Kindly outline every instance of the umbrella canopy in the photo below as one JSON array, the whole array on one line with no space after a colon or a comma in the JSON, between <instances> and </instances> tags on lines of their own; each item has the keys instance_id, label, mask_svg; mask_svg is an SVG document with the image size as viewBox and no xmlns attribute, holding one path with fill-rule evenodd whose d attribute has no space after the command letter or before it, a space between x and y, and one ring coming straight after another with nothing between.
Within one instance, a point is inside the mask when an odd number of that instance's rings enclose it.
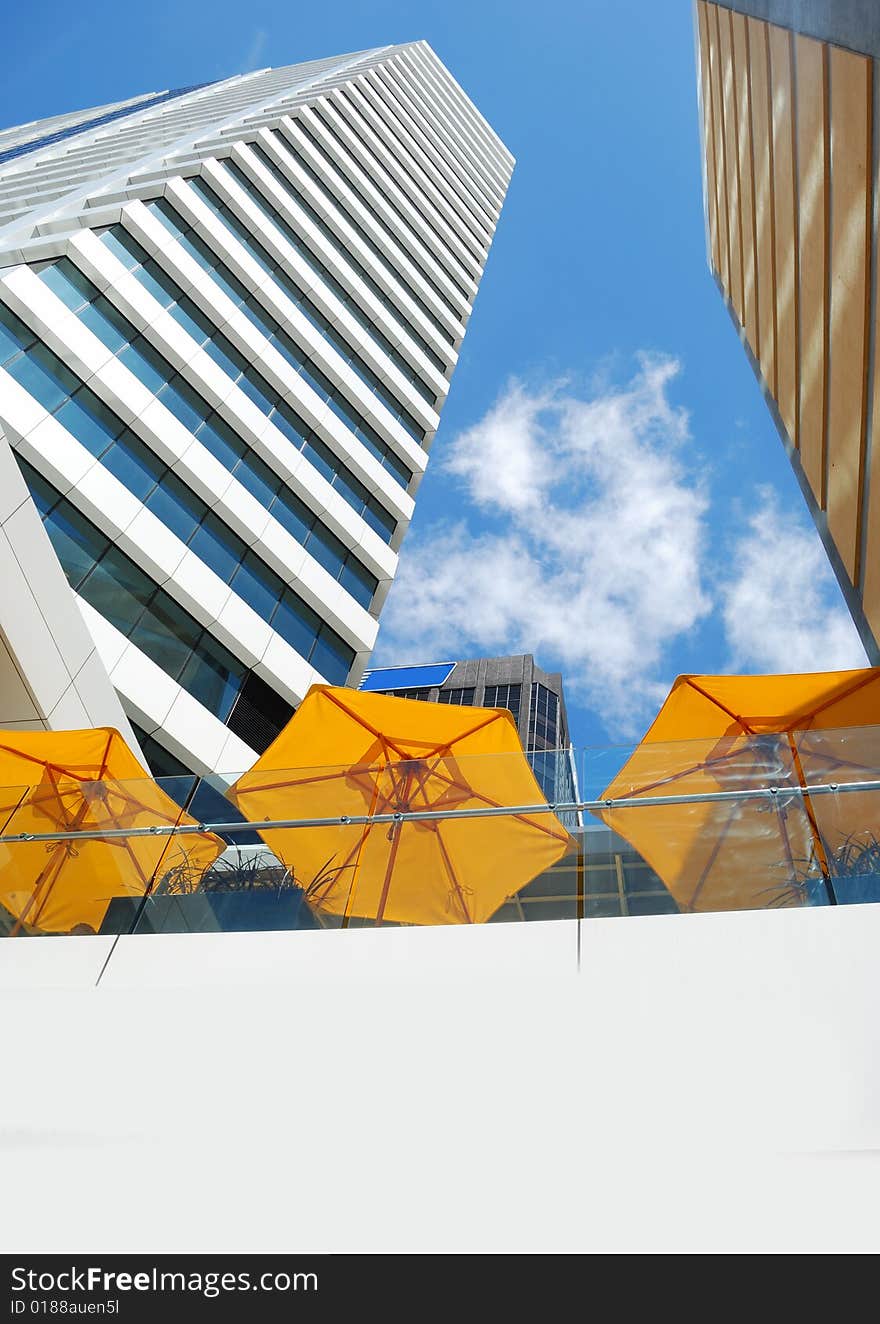
<instances>
[{"instance_id":1,"label":"umbrella canopy","mask_svg":"<svg viewBox=\"0 0 880 1324\"><path fill-rule=\"evenodd\" d=\"M704 911L800 904L823 893L836 901L834 877L843 847L872 839L880 805L877 791L809 794L815 785L855 783L877 779L880 766L880 667L855 671L763 676L679 676L640 745L602 794L601 799L683 796L778 787L776 795L752 799L658 805L610 806L598 815L640 852L668 886L683 911Z\"/></svg>"},{"instance_id":2,"label":"umbrella canopy","mask_svg":"<svg viewBox=\"0 0 880 1324\"><path fill-rule=\"evenodd\" d=\"M455 816L465 810L548 804L525 757L512 715L506 710L441 705L327 686L313 686L290 722L252 768L227 793L250 821L353 817L424 811L449 813L444 820L260 830L262 836L307 892L314 908L328 914L416 924L485 922L510 896L559 859L572 842L566 829L550 811L468 819Z\"/></svg>"},{"instance_id":3,"label":"umbrella canopy","mask_svg":"<svg viewBox=\"0 0 880 1324\"><path fill-rule=\"evenodd\" d=\"M72 833L71 840L0 841L0 902L17 920L15 932L24 927L42 932L69 932L73 929L98 931L112 897L145 895L156 877L186 859L195 871L208 866L226 844L208 832L174 838L163 832L152 836L102 836L109 831L150 829L196 823L151 779L115 728L96 728L70 731L0 731L0 800L2 835Z\"/></svg>"}]
</instances>

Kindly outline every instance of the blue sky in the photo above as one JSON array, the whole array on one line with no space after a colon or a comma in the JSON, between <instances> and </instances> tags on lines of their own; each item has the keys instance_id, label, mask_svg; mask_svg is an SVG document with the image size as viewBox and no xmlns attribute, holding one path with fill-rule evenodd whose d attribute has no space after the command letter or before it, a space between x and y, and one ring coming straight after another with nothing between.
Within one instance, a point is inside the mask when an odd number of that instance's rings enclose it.
<instances>
[{"instance_id":1,"label":"blue sky","mask_svg":"<svg viewBox=\"0 0 880 1324\"><path fill-rule=\"evenodd\" d=\"M2 126L243 71L420 38L428 40L518 160L380 632L375 662L390 663L524 651L565 677L573 741L593 745L637 738L677 673L814 669L864 665L864 657L766 408L705 262L691 0L544 0L414 0L336 0L323 6L222 0L154 1L146 10L90 0L74 7L52 1L37 8L18 7L5 17L7 66L0 96Z\"/></svg>"}]
</instances>

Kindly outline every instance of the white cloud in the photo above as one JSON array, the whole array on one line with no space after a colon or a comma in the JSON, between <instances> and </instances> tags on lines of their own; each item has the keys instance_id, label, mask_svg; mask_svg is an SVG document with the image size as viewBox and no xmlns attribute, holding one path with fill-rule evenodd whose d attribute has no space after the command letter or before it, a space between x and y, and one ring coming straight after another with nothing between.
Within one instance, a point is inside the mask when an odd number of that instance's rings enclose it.
<instances>
[{"instance_id":1,"label":"white cloud","mask_svg":"<svg viewBox=\"0 0 880 1324\"><path fill-rule=\"evenodd\" d=\"M680 366L673 358L643 355L630 382L580 400L560 386L539 393L513 382L484 419L451 442L437 468L459 481L480 516L477 529L465 518L410 534L383 617L376 661L400 661L530 651L545 669L562 669L569 691L627 732L637 735L646 716L664 698L670 677L660 676L668 646L698 623L710 608L700 577L707 500L698 481L685 468L678 452L690 437L687 413L669 402L667 391Z\"/></svg>"},{"instance_id":2,"label":"white cloud","mask_svg":"<svg viewBox=\"0 0 880 1324\"><path fill-rule=\"evenodd\" d=\"M539 509L543 493L553 484L553 474L541 455L546 443L552 446L546 419L554 416L554 392L530 396L518 383L514 382L483 420L460 435L451 445L444 466L446 472L463 480L472 503L482 508L497 507L514 513Z\"/></svg>"},{"instance_id":3,"label":"white cloud","mask_svg":"<svg viewBox=\"0 0 880 1324\"><path fill-rule=\"evenodd\" d=\"M731 564L737 569L720 589L724 627L732 653L731 670L777 673L801 672L856 668L868 665L864 650L846 607L842 605L826 555L815 532L804 519L781 513L774 493L766 487L758 490L759 506L748 522L748 529L735 546Z\"/></svg>"}]
</instances>

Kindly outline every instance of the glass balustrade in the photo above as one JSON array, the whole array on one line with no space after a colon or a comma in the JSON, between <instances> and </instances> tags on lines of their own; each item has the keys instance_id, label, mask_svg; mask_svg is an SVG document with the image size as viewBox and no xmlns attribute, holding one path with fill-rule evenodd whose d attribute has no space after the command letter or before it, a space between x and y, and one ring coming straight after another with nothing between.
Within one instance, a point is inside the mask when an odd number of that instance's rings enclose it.
<instances>
[{"instance_id":1,"label":"glass balustrade","mask_svg":"<svg viewBox=\"0 0 880 1324\"><path fill-rule=\"evenodd\" d=\"M437 752L403 762L261 770L259 763L240 775L95 782L44 776L37 786L0 788L0 936L31 936L343 928L514 922L808 907L880 901L880 727L867 727L630 746L460 757Z\"/></svg>"}]
</instances>

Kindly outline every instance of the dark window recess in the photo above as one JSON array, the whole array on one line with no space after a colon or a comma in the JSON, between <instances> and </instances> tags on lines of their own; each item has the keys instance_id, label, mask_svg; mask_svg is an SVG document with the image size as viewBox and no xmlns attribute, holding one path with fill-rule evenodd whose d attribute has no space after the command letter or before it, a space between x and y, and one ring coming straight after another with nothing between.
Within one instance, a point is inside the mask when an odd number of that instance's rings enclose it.
<instances>
[{"instance_id":1,"label":"dark window recess","mask_svg":"<svg viewBox=\"0 0 880 1324\"><path fill-rule=\"evenodd\" d=\"M521 686L517 684L485 686L483 706L493 708L507 708L512 714L518 725L520 712L521 694Z\"/></svg>"},{"instance_id":2,"label":"dark window recess","mask_svg":"<svg viewBox=\"0 0 880 1324\"><path fill-rule=\"evenodd\" d=\"M475 691L475 687L464 687L445 690L440 688L438 699L439 702L453 705L466 706L474 704Z\"/></svg>"},{"instance_id":3,"label":"dark window recess","mask_svg":"<svg viewBox=\"0 0 880 1324\"><path fill-rule=\"evenodd\" d=\"M294 708L277 694L273 689L254 673L250 671L245 679L226 724L229 729L259 753L263 753L293 716Z\"/></svg>"}]
</instances>

